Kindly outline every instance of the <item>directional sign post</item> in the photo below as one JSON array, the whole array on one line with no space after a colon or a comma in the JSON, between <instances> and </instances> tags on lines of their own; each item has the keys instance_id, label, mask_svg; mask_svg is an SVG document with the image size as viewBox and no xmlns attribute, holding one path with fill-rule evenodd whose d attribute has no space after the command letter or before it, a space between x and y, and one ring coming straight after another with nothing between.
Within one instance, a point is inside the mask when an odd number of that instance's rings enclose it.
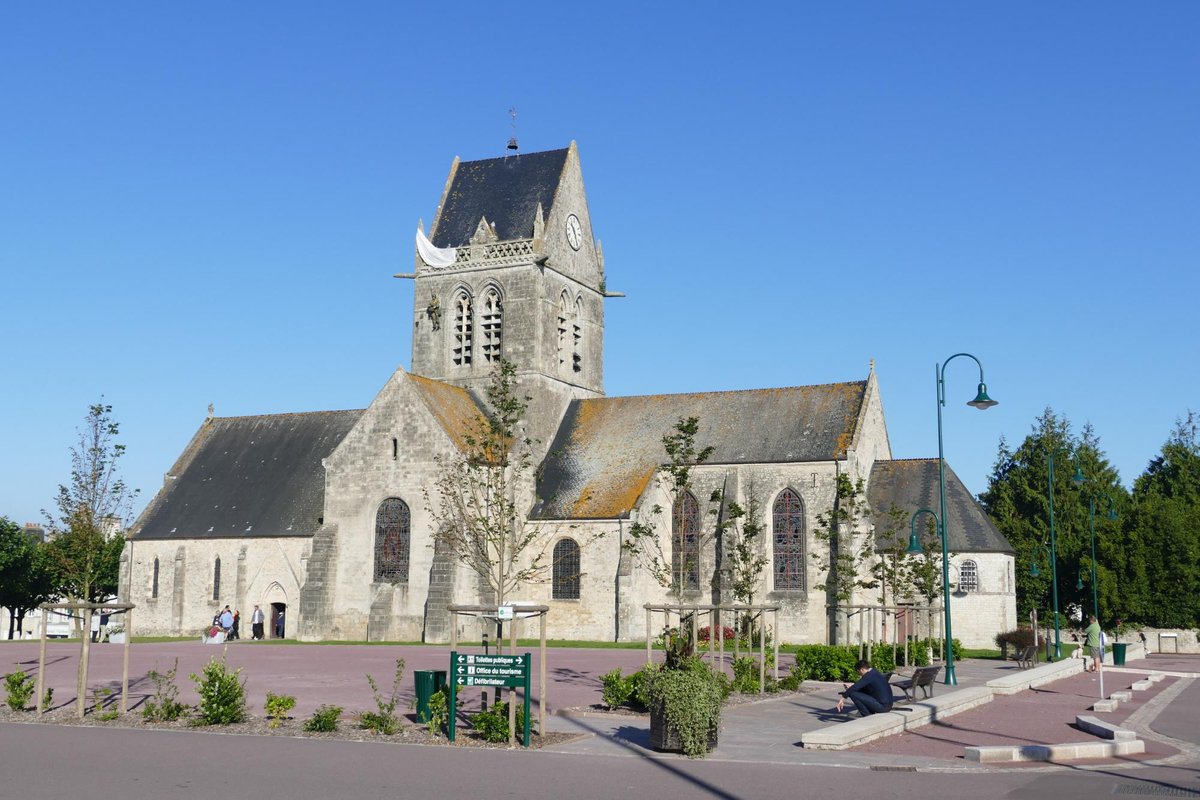
<instances>
[{"instance_id":1,"label":"directional sign post","mask_svg":"<svg viewBox=\"0 0 1200 800\"><path fill-rule=\"evenodd\" d=\"M530 737L530 673L531 653L513 655L490 655L468 654L451 651L449 678L450 695L449 699L450 717L448 729L449 741L455 741L457 698L458 692L465 687L504 687L524 689L524 716L523 745L528 748Z\"/></svg>"}]
</instances>

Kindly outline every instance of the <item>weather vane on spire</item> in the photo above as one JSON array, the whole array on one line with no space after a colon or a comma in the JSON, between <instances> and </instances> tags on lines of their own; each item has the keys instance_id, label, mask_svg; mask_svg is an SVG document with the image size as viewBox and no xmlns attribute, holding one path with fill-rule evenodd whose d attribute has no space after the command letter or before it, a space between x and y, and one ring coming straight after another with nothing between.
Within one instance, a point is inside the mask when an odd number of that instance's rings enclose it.
<instances>
[{"instance_id":1,"label":"weather vane on spire","mask_svg":"<svg viewBox=\"0 0 1200 800\"><path fill-rule=\"evenodd\" d=\"M515 107L511 107L508 111L511 118L511 124L512 134L509 139L507 145L507 150L516 153L520 150L516 136L516 121L517 111Z\"/></svg>"}]
</instances>

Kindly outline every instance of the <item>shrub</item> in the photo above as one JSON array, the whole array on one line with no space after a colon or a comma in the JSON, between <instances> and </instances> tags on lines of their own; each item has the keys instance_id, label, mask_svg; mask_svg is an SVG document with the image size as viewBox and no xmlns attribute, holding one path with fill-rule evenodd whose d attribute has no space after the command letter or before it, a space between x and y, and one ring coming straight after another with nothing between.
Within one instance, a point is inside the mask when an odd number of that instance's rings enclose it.
<instances>
[{"instance_id":1,"label":"shrub","mask_svg":"<svg viewBox=\"0 0 1200 800\"><path fill-rule=\"evenodd\" d=\"M649 708L649 701L648 684L650 677L658 670L653 664L648 663L630 677L633 687L629 701L629 705L636 710L644 711Z\"/></svg>"},{"instance_id":2,"label":"shrub","mask_svg":"<svg viewBox=\"0 0 1200 800\"><path fill-rule=\"evenodd\" d=\"M267 715L270 720L270 727L276 728L282 725L288 714L296 705L296 698L288 695L277 695L269 691L266 696L265 709Z\"/></svg>"},{"instance_id":3,"label":"shrub","mask_svg":"<svg viewBox=\"0 0 1200 800\"><path fill-rule=\"evenodd\" d=\"M1004 649L1006 645L1020 649L1034 645L1034 633L1032 629L1028 628L1018 628L1013 630L996 634L994 640L998 648Z\"/></svg>"},{"instance_id":4,"label":"shrub","mask_svg":"<svg viewBox=\"0 0 1200 800\"><path fill-rule=\"evenodd\" d=\"M448 727L450 719L449 696L448 691L443 688L434 693L429 699L429 719L426 724L430 734L436 736L441 735ZM462 699L457 699L457 705L461 707Z\"/></svg>"},{"instance_id":5,"label":"shrub","mask_svg":"<svg viewBox=\"0 0 1200 800\"><path fill-rule=\"evenodd\" d=\"M503 743L509 741L508 702L495 703L488 709L471 716L471 722L473 727L485 741L495 743ZM524 711L523 706L518 705L515 714L515 729L519 736L524 729Z\"/></svg>"},{"instance_id":6,"label":"shrub","mask_svg":"<svg viewBox=\"0 0 1200 800\"><path fill-rule=\"evenodd\" d=\"M798 691L803 680L801 673L797 668L798 665L793 664L788 674L778 682L778 689L785 691Z\"/></svg>"},{"instance_id":7,"label":"shrub","mask_svg":"<svg viewBox=\"0 0 1200 800\"><path fill-rule=\"evenodd\" d=\"M6 695L6 703L13 711L21 711L25 710L35 691L35 679L22 670L18 669L4 676Z\"/></svg>"},{"instance_id":8,"label":"shrub","mask_svg":"<svg viewBox=\"0 0 1200 800\"><path fill-rule=\"evenodd\" d=\"M697 636L699 642L707 643L712 635L712 629L709 625L699 628ZM731 642L737 635L733 628L728 626L721 626L721 637L723 642Z\"/></svg>"},{"instance_id":9,"label":"shrub","mask_svg":"<svg viewBox=\"0 0 1200 800\"><path fill-rule=\"evenodd\" d=\"M635 689L634 678L635 673L629 676L623 676L621 669L617 668L601 676L603 702L610 709L614 709L629 703Z\"/></svg>"},{"instance_id":10,"label":"shrub","mask_svg":"<svg viewBox=\"0 0 1200 800\"><path fill-rule=\"evenodd\" d=\"M343 710L340 706L322 705L317 708L313 714L303 725L303 729L308 732L333 732L338 730L339 719Z\"/></svg>"},{"instance_id":11,"label":"shrub","mask_svg":"<svg viewBox=\"0 0 1200 800\"><path fill-rule=\"evenodd\" d=\"M188 707L177 700L179 690L175 683L178 666L178 658L176 658L173 667L165 673L160 673L156 670L151 670L148 675L155 687L154 696L147 701L143 711L143 716L147 721L156 722L165 722L177 720L187 712Z\"/></svg>"},{"instance_id":12,"label":"shrub","mask_svg":"<svg viewBox=\"0 0 1200 800\"><path fill-rule=\"evenodd\" d=\"M800 645L795 648L795 666L792 671L799 675L801 680L832 681L857 681L857 674L853 667L858 658L857 648L829 645Z\"/></svg>"},{"instance_id":13,"label":"shrub","mask_svg":"<svg viewBox=\"0 0 1200 800\"><path fill-rule=\"evenodd\" d=\"M393 685L390 696L386 699L382 696L374 679L370 674L365 675L372 690L377 709L375 712L361 712L358 719L360 726L365 729L384 735L392 735L399 730L400 722L395 710L399 702L400 689L405 667L405 659L396 659L396 667Z\"/></svg>"},{"instance_id":14,"label":"shrub","mask_svg":"<svg viewBox=\"0 0 1200 800\"><path fill-rule=\"evenodd\" d=\"M759 660L749 657L740 657L733 659L732 668L734 675L731 686L732 690L744 694L756 693L760 692L759 673Z\"/></svg>"},{"instance_id":15,"label":"shrub","mask_svg":"<svg viewBox=\"0 0 1200 800\"><path fill-rule=\"evenodd\" d=\"M53 692L53 687L47 687L43 696L42 708L48 709L52 706Z\"/></svg>"},{"instance_id":16,"label":"shrub","mask_svg":"<svg viewBox=\"0 0 1200 800\"><path fill-rule=\"evenodd\" d=\"M225 663L214 658L204 668L201 675L191 674L190 678L196 682L200 700L198 708L198 723L208 725L224 725L243 722L247 715L243 680L239 680L241 669L230 672Z\"/></svg>"},{"instance_id":17,"label":"shrub","mask_svg":"<svg viewBox=\"0 0 1200 800\"><path fill-rule=\"evenodd\" d=\"M678 736L684 753L690 757L701 757L707 753L709 736L719 725L721 707L730 689L730 684L724 675L713 671L703 662L694 656L680 660L674 668L663 667L653 672L647 679L646 688L652 713L661 713L666 727Z\"/></svg>"}]
</instances>

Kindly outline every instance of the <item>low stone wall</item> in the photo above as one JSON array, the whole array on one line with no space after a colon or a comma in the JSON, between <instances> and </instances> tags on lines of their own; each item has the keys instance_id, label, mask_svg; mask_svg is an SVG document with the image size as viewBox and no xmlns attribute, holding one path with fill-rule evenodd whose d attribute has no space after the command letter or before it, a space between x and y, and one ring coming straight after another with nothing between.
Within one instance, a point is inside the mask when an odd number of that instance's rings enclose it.
<instances>
[{"instance_id":1,"label":"low stone wall","mask_svg":"<svg viewBox=\"0 0 1200 800\"><path fill-rule=\"evenodd\" d=\"M1191 629L1169 629L1139 628L1123 637L1125 641L1139 642L1138 632L1145 633L1147 652L1154 653L1171 653L1176 652L1190 654L1200 654L1200 642L1197 630Z\"/></svg>"}]
</instances>

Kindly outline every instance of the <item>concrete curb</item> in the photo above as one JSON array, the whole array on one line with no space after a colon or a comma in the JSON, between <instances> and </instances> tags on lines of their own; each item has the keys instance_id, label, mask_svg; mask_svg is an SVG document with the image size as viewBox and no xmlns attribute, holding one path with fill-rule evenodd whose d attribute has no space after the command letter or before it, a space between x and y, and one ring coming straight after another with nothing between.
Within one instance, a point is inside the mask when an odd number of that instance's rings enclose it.
<instances>
[{"instance_id":1,"label":"concrete curb","mask_svg":"<svg viewBox=\"0 0 1200 800\"><path fill-rule=\"evenodd\" d=\"M845 749L928 724L989 702L993 696L992 691L985 687L972 687L951 692L947 694L917 702L906 703L901 706L912 711L893 711L860 718L802 734L800 740L805 749L822 750L838 750Z\"/></svg>"},{"instance_id":2,"label":"concrete curb","mask_svg":"<svg viewBox=\"0 0 1200 800\"><path fill-rule=\"evenodd\" d=\"M1063 761L1083 759L1102 759L1145 752L1145 742L1136 739L1131 741L1079 743L1069 743L1049 745L1003 746L977 747L971 746L964 748L965 760L980 763L998 763L1028 761Z\"/></svg>"},{"instance_id":3,"label":"concrete curb","mask_svg":"<svg viewBox=\"0 0 1200 800\"><path fill-rule=\"evenodd\" d=\"M1003 695L1012 695L1033 687L1056 681L1064 677L1082 671L1081 662L1069 658L1061 661L1045 664L988 681L986 686L996 694Z\"/></svg>"},{"instance_id":4,"label":"concrete curb","mask_svg":"<svg viewBox=\"0 0 1200 800\"><path fill-rule=\"evenodd\" d=\"M1128 741L1136 739L1135 732L1114 724L1090 716L1076 715L1076 726L1085 731L1101 738L1117 741Z\"/></svg>"}]
</instances>

